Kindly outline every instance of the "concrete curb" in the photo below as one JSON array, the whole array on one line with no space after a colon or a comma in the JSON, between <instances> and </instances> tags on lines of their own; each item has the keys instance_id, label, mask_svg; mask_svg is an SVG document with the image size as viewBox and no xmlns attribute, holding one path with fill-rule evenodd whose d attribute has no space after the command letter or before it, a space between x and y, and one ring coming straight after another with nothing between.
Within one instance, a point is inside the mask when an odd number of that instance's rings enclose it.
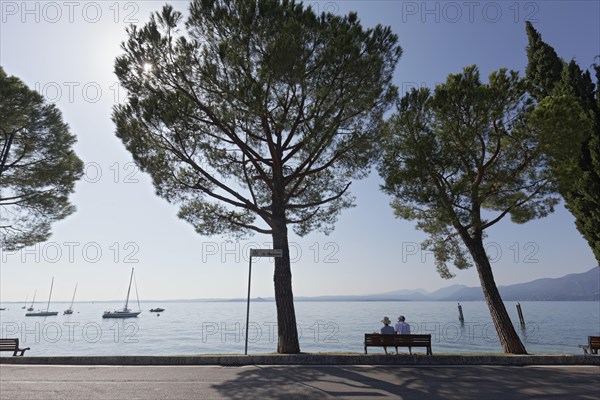
<instances>
[{"instance_id":1,"label":"concrete curb","mask_svg":"<svg viewBox=\"0 0 600 400\"><path fill-rule=\"evenodd\" d=\"M422 365L488 365L511 366L542 365L600 365L600 356L568 355L437 355L430 356L420 355L384 355L380 354L366 355L297 354L299 355L203 355L193 356L189 355L173 356L67 356L45 357L0 357L0 364L35 365L108 365L149 366L216 365L229 366L258 365L405 365L409 366Z\"/></svg>"}]
</instances>

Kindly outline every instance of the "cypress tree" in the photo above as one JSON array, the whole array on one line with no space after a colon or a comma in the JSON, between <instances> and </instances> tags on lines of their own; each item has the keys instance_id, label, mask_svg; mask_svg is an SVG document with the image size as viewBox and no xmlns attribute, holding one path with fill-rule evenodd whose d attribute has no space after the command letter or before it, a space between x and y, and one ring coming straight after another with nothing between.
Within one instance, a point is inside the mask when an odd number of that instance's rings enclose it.
<instances>
[{"instance_id":1,"label":"cypress tree","mask_svg":"<svg viewBox=\"0 0 600 400\"><path fill-rule=\"evenodd\" d=\"M596 84L593 83L590 72L582 70L573 59L568 64L560 58L552 47L543 41L540 33L535 30L531 23L527 22L526 27L529 43L527 48L528 62L526 71L533 97L540 101L551 96L569 95L574 97L592 122L592 129L584 135L579 155L570 165L558 164L555 169L555 174L559 179L559 190L565 202L565 207L574 215L576 227L589 244L598 262L600 262L600 66L595 64Z\"/></svg>"}]
</instances>

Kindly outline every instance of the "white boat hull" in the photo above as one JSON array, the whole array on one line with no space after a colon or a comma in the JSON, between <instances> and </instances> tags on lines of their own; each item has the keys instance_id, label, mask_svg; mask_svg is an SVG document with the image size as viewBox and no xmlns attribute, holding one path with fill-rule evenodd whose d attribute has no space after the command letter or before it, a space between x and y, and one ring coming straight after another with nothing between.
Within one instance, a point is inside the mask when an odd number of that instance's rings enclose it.
<instances>
[{"instance_id":1,"label":"white boat hull","mask_svg":"<svg viewBox=\"0 0 600 400\"><path fill-rule=\"evenodd\" d=\"M136 317L142 312L140 311L136 312L128 311L105 311L102 317L105 318L131 318Z\"/></svg>"},{"instance_id":2,"label":"white boat hull","mask_svg":"<svg viewBox=\"0 0 600 400\"><path fill-rule=\"evenodd\" d=\"M58 315L58 312L42 311L38 312L29 312L24 315L29 317L32 316L54 316Z\"/></svg>"}]
</instances>

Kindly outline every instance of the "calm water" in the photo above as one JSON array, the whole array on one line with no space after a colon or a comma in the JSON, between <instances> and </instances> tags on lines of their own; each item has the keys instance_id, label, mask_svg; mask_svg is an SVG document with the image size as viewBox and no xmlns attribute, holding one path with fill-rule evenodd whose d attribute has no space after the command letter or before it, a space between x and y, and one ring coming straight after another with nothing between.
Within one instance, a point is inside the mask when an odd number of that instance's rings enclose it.
<instances>
[{"instance_id":1,"label":"calm water","mask_svg":"<svg viewBox=\"0 0 600 400\"><path fill-rule=\"evenodd\" d=\"M103 310L122 307L122 303L75 303L73 315L49 317L25 317L20 304L2 304L9 309L0 312L1 337L19 337L23 346L32 347L25 355L167 355L190 354L244 354L246 304L242 302L166 302L164 303L142 303L142 314L137 318L121 320L101 319ZM384 314L396 321L398 315L404 314L412 327L412 333L431 333L434 353L465 353L502 352L485 302L462 302L465 319L464 327L458 321L457 303L452 302L296 302L296 310L302 352L363 352L363 334L379 330ZM585 342L588 335L600 335L600 302L521 302L527 326L525 330L519 327L515 302L507 302L506 306L529 353L536 354L583 354L577 345ZM276 311L274 302L257 302L250 305L249 353L267 353L276 351ZM54 303L50 309L61 312L68 307L68 303ZM166 309L159 317L148 310L158 305Z\"/></svg>"}]
</instances>

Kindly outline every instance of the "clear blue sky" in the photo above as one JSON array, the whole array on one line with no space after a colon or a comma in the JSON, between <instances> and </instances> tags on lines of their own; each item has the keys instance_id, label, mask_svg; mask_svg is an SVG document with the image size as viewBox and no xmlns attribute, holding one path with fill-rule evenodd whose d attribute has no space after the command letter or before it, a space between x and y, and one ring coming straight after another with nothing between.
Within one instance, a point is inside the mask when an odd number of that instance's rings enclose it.
<instances>
[{"instance_id":1,"label":"clear blue sky","mask_svg":"<svg viewBox=\"0 0 600 400\"><path fill-rule=\"evenodd\" d=\"M26 84L41 91L49 101L56 102L77 138L76 152L86 163L86 177L77 184L72 200L79 211L54 226L51 241L20 252L2 254L0 273L0 301L23 300L37 289L39 299L47 296L52 275L55 279L54 300L69 300L75 283L79 283L78 300L123 299L131 266L135 267L141 299L245 297L247 281L247 254L252 242L268 248L270 238L258 235L237 244L197 235L189 224L176 218L177 209L155 195L149 178L134 167L131 158L115 135L110 116L112 106L122 98L112 67L128 23L145 23L150 12L162 8L163 1L32 2L2 1L0 5L0 63L8 74L20 77ZM309 2L316 9L345 13L354 9L365 26L391 25L405 51L397 68L396 83L402 90L418 85L432 86L469 64L477 64L484 76L501 67L524 71L526 56L525 19L529 18L562 58L573 59L588 68L600 52L600 3L596 1L481 2L361 1ZM295 295L369 294L400 289L422 288L432 290L455 283L479 285L475 269L459 271L452 281L441 280L434 269L432 256L416 250L424 235L414 229L414 223L393 218L388 198L379 192L380 179L376 175L352 185L358 206L343 213L332 235L310 234L305 239L291 236ZM552 216L520 226L506 221L491 229L487 241L498 285L585 271L596 265L590 249L575 229L572 216L560 206ZM260 260L253 269L253 296L273 296L272 262ZM170 2L177 10L186 11L188 2Z\"/></svg>"}]
</instances>

